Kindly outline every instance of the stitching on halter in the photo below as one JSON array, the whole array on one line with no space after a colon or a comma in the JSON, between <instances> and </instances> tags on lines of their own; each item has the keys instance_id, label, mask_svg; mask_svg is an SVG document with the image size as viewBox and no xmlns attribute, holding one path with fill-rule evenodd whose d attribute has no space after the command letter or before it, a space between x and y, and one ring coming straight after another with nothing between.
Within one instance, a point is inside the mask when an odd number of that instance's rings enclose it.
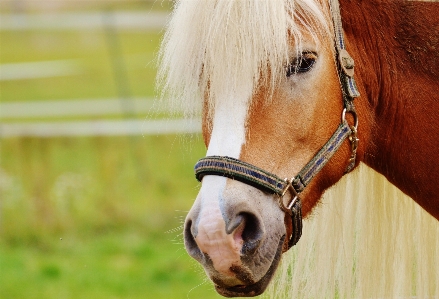
<instances>
[{"instance_id":1,"label":"stitching on halter","mask_svg":"<svg viewBox=\"0 0 439 299\"><path fill-rule=\"evenodd\" d=\"M209 156L199 160L195 166L195 175L198 181L201 181L204 176L210 174L220 175L246 183L256 187L264 191L276 194L281 195L286 185L285 181L275 175L248 163L226 156Z\"/></svg>"}]
</instances>

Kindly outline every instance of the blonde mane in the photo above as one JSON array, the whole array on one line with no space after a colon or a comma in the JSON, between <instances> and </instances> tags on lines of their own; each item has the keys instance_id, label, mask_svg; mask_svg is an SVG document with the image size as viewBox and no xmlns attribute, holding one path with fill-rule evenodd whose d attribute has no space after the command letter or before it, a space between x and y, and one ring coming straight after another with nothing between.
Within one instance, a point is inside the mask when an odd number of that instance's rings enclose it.
<instances>
[{"instance_id":1,"label":"blonde mane","mask_svg":"<svg viewBox=\"0 0 439 299\"><path fill-rule=\"evenodd\" d=\"M317 33L329 33L328 19L320 3L314 0L272 0L268 1L254 0L179 0L177 4L162 43L159 58L159 69L157 79L158 86L161 91L161 98L171 99L171 107L181 109L190 115L199 112L203 98L205 95L211 111L214 107L219 94L233 95L235 90L241 85L257 87L261 82L269 83L268 86L274 86L285 73L285 68L290 58L292 40L296 52L301 52L302 33L307 33L317 40Z\"/></svg>"},{"instance_id":2,"label":"blonde mane","mask_svg":"<svg viewBox=\"0 0 439 299\"><path fill-rule=\"evenodd\" d=\"M388 182L386 178L362 164L355 171L327 190L322 199L321 203L305 221L302 238L295 247L283 256L283 261L277 270L276 278L270 284L263 298L438 298L439 292L439 222L410 198Z\"/></svg>"}]
</instances>

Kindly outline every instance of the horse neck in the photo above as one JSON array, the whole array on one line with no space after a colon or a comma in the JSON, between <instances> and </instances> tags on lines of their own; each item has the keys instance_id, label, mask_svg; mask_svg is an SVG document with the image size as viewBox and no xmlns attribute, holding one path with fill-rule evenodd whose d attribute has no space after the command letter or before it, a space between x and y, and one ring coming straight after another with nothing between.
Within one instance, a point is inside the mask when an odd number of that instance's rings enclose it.
<instances>
[{"instance_id":1,"label":"horse neck","mask_svg":"<svg viewBox=\"0 0 439 299\"><path fill-rule=\"evenodd\" d=\"M431 2L382 0L362 1L340 0L343 24L346 34L348 49L357 61L356 76L362 97L355 101L360 114L366 121L360 122L363 127L364 162L383 175L396 186L415 200L435 217L439 220L439 205L436 185L439 181L439 162L437 150L439 150L439 118L436 114L439 110L439 34L439 4Z\"/></svg>"}]
</instances>

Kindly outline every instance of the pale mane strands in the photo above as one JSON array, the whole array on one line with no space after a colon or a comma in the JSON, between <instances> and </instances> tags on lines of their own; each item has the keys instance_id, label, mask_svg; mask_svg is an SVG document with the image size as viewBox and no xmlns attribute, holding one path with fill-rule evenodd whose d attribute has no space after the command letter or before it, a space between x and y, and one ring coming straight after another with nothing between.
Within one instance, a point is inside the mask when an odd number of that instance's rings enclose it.
<instances>
[{"instance_id":1,"label":"pale mane strands","mask_svg":"<svg viewBox=\"0 0 439 299\"><path fill-rule=\"evenodd\" d=\"M277 299L306 298L438 298L439 292L439 222L408 197L391 184L382 176L364 165L360 165L353 173L345 177L325 193L320 207L315 208L312 215L305 220L302 238L294 248L284 255L275 280L270 285L264 297Z\"/></svg>"},{"instance_id":2,"label":"pale mane strands","mask_svg":"<svg viewBox=\"0 0 439 299\"><path fill-rule=\"evenodd\" d=\"M162 43L159 58L158 85L162 92L161 97L172 99L172 107L183 107L187 114L192 114L198 110L204 94L207 98L211 110L215 105L215 101L219 99L247 100L232 97L241 86L257 86L260 82L272 87L285 76L285 67L291 53L288 37L295 42L296 51L300 52L302 31L307 31L317 39L317 32L328 32L327 16L322 12L321 4L312 0L180 0L177 4Z\"/></svg>"}]
</instances>

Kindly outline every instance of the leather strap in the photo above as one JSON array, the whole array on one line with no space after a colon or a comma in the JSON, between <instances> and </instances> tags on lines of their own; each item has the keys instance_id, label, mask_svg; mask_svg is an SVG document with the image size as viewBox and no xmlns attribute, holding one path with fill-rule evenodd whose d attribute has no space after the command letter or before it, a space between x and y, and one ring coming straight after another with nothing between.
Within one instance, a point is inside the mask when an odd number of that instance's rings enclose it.
<instances>
[{"instance_id":1,"label":"leather strap","mask_svg":"<svg viewBox=\"0 0 439 299\"><path fill-rule=\"evenodd\" d=\"M194 167L196 179L201 182L202 178L206 175L218 175L227 177L247 184L269 193L281 195L286 185L285 181L277 176L266 171L251 164L241 161L237 159L225 156L208 156L199 160Z\"/></svg>"},{"instance_id":2,"label":"leather strap","mask_svg":"<svg viewBox=\"0 0 439 299\"><path fill-rule=\"evenodd\" d=\"M233 158L225 156L208 156L199 160L194 167L196 179L201 182L202 178L206 175L215 175L224 176L247 184L266 192L282 196L288 186L288 181L277 176L249 163ZM327 163L339 148L343 142L352 132L347 122L343 122L328 141L314 157L311 161L306 164L298 174L292 180L292 186L298 194L302 192L312 179Z\"/></svg>"},{"instance_id":3,"label":"leather strap","mask_svg":"<svg viewBox=\"0 0 439 299\"><path fill-rule=\"evenodd\" d=\"M335 37L335 43L337 59L337 65L342 87L344 94L343 96L347 110L348 111L352 111L349 109L351 103L346 103L346 102L350 102L355 98L360 96L356 83L354 79L354 70L355 64L352 58L346 50L344 39L343 29L342 25L340 9L338 0L329 0L333 21Z\"/></svg>"}]
</instances>

